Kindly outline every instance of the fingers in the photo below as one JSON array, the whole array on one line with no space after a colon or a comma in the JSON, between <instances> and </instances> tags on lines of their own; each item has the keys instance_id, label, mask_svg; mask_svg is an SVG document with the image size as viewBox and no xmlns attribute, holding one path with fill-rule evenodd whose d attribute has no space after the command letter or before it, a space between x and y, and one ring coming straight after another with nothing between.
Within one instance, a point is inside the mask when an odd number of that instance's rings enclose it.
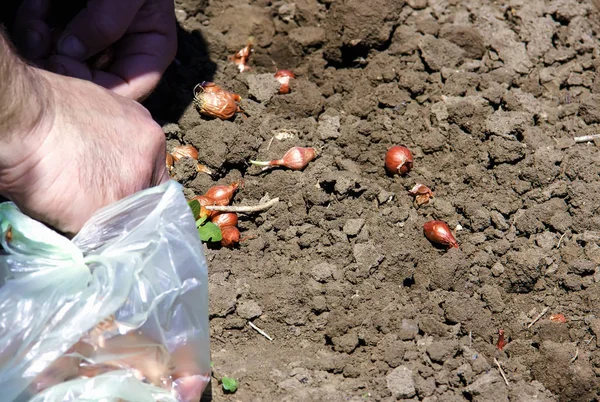
<instances>
[{"instance_id":1,"label":"fingers","mask_svg":"<svg viewBox=\"0 0 600 402\"><path fill-rule=\"evenodd\" d=\"M98 53L114 43L122 37L130 26L134 18L143 4L143 0L89 0L86 8L79 13L67 26L59 39L57 47L57 53L79 61L82 61Z\"/></svg>"},{"instance_id":2,"label":"fingers","mask_svg":"<svg viewBox=\"0 0 600 402\"><path fill-rule=\"evenodd\" d=\"M75 78L91 81L121 96L141 102L154 88L160 80L160 73L143 69L139 71L137 75L128 78L129 80L109 71L104 71L90 68L88 64L70 58L65 56L52 56L44 65L45 68L55 73ZM142 63L145 58L141 56L138 60Z\"/></svg>"},{"instance_id":3,"label":"fingers","mask_svg":"<svg viewBox=\"0 0 600 402\"><path fill-rule=\"evenodd\" d=\"M45 21L50 7L50 0L24 0L18 10L15 21L14 36L16 40L16 44L22 55L29 60L37 60L45 57L50 53L52 45L52 35L51 30Z\"/></svg>"}]
</instances>

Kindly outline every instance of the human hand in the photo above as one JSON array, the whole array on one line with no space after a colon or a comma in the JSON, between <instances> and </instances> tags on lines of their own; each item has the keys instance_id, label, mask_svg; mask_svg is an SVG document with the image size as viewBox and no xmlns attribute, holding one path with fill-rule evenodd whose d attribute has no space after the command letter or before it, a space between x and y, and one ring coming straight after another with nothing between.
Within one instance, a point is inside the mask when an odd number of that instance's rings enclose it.
<instances>
[{"instance_id":1,"label":"human hand","mask_svg":"<svg viewBox=\"0 0 600 402\"><path fill-rule=\"evenodd\" d=\"M15 23L15 36L22 54L42 67L61 74L92 81L121 95L136 100L141 100L151 93L175 55L177 47L176 28L173 0L87 0L87 7L77 14L66 26L58 36L52 32L54 28L63 28L50 26L50 0L24 0L19 10ZM112 50L114 56L108 66L99 68L89 63L90 58L108 49Z\"/></svg>"},{"instance_id":2,"label":"human hand","mask_svg":"<svg viewBox=\"0 0 600 402\"><path fill-rule=\"evenodd\" d=\"M166 147L164 134L160 126L154 122L148 111L138 103L110 92L92 83L29 67L35 73L36 85L40 89L39 104L44 105L41 115L30 131L11 136L10 143L3 145L3 156L0 161L0 195L12 200L23 212L69 234L75 234L91 216L98 209L143 189L159 184L168 180L165 164Z\"/></svg>"}]
</instances>

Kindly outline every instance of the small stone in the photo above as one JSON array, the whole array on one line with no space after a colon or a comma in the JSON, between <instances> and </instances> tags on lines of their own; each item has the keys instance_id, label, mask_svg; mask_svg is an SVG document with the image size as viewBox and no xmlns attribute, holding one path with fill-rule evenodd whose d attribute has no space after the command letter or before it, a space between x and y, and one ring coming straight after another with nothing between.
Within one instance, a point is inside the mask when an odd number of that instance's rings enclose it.
<instances>
[{"instance_id":1,"label":"small stone","mask_svg":"<svg viewBox=\"0 0 600 402\"><path fill-rule=\"evenodd\" d=\"M348 219L343 227L343 231L346 235L350 236L354 236L358 235L358 234L362 228L366 220L362 219Z\"/></svg>"},{"instance_id":2,"label":"small stone","mask_svg":"<svg viewBox=\"0 0 600 402\"><path fill-rule=\"evenodd\" d=\"M252 300L248 300L238 303L236 308L237 314L242 318L249 320L256 318L262 315L262 310L256 302Z\"/></svg>"},{"instance_id":3,"label":"small stone","mask_svg":"<svg viewBox=\"0 0 600 402\"><path fill-rule=\"evenodd\" d=\"M249 89L249 95L261 103L268 102L274 95L278 93L280 87L280 83L276 80L273 74L257 74L253 75L248 75L246 78L248 83Z\"/></svg>"},{"instance_id":4,"label":"small stone","mask_svg":"<svg viewBox=\"0 0 600 402\"><path fill-rule=\"evenodd\" d=\"M188 16L186 11L182 9L176 9L175 12L176 20L180 23L184 23Z\"/></svg>"},{"instance_id":5,"label":"small stone","mask_svg":"<svg viewBox=\"0 0 600 402\"><path fill-rule=\"evenodd\" d=\"M332 274L336 267L333 265L325 262L316 265L312 268L311 272L311 276L318 282L324 283L332 278Z\"/></svg>"},{"instance_id":6,"label":"small stone","mask_svg":"<svg viewBox=\"0 0 600 402\"><path fill-rule=\"evenodd\" d=\"M416 395L415 382L413 373L407 366L399 366L386 376L387 387L392 393L395 398L410 398Z\"/></svg>"},{"instance_id":7,"label":"small stone","mask_svg":"<svg viewBox=\"0 0 600 402\"><path fill-rule=\"evenodd\" d=\"M377 198L379 202L379 204L383 204L388 202L393 199L393 197L396 195L392 192L390 192L385 190L381 190L378 194Z\"/></svg>"},{"instance_id":8,"label":"small stone","mask_svg":"<svg viewBox=\"0 0 600 402\"><path fill-rule=\"evenodd\" d=\"M498 260L491 269L492 275L496 277L497 277L504 273L505 269L505 268Z\"/></svg>"}]
</instances>

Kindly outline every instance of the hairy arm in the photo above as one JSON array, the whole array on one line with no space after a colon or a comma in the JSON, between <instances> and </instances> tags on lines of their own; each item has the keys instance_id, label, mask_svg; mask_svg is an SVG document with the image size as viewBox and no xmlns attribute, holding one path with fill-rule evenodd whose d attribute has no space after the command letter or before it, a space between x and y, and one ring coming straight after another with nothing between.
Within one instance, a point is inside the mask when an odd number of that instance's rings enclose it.
<instances>
[{"instance_id":1,"label":"hairy arm","mask_svg":"<svg viewBox=\"0 0 600 402\"><path fill-rule=\"evenodd\" d=\"M49 100L44 80L36 73L35 68L29 66L18 57L4 32L0 28L0 169L9 168L21 160L26 152L22 146L28 139L29 134L38 123Z\"/></svg>"}]
</instances>

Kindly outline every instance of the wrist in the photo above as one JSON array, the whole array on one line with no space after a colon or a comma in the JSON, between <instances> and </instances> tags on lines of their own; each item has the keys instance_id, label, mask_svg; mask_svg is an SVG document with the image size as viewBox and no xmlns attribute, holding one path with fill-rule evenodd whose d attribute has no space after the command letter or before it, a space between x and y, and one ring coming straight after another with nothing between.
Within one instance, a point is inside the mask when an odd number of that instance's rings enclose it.
<instances>
[{"instance_id":1,"label":"wrist","mask_svg":"<svg viewBox=\"0 0 600 402\"><path fill-rule=\"evenodd\" d=\"M44 77L43 71L28 65L19 60L13 66L13 71L8 77L11 83L5 86L0 96L0 103L3 107L0 116L0 195L10 199L22 192L28 190L14 184L23 181L23 178L31 174L40 159L39 150L48 136L53 123L54 100L49 80Z\"/></svg>"},{"instance_id":2,"label":"wrist","mask_svg":"<svg viewBox=\"0 0 600 402\"><path fill-rule=\"evenodd\" d=\"M52 97L48 82L37 68L30 66L17 58L11 65L9 73L2 75L8 78L0 96L0 103L2 107L0 113L0 171L9 169L23 162L44 140L40 127L45 119L52 109Z\"/></svg>"}]
</instances>

